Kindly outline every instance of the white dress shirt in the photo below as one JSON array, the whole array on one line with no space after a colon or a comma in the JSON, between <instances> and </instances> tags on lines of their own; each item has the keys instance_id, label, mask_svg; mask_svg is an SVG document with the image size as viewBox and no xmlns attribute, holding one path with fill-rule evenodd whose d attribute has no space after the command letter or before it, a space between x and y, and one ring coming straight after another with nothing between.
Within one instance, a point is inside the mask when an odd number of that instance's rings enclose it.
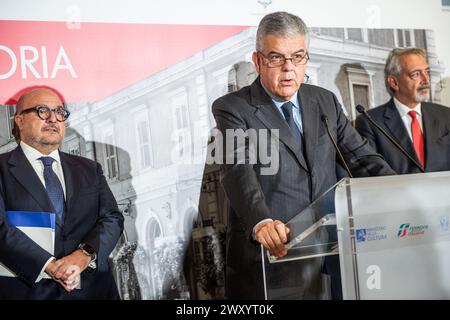
<instances>
[{"instance_id":1,"label":"white dress shirt","mask_svg":"<svg viewBox=\"0 0 450 320\"><path fill-rule=\"evenodd\" d=\"M423 123L421 109L421 103L419 103L413 108L411 108L403 104L398 100L394 97L393 99L396 107L405 126L409 136L412 142L412 132L411 127L412 119L410 115L408 115L408 112L413 111L417 112L416 113L416 117L419 123L422 133L423 131Z\"/></svg>"},{"instance_id":2,"label":"white dress shirt","mask_svg":"<svg viewBox=\"0 0 450 320\"><path fill-rule=\"evenodd\" d=\"M44 166L41 160L38 159L41 157L50 157L55 160L52 164L52 168L60 181L64 192L64 198L66 195L65 182L58 150L55 150L48 155L45 155L39 152L39 151L28 145L21 140L20 145L26 157L38 176L42 183L45 188L44 170ZM55 258L51 257L44 265L38 277L35 282L39 282L43 278L45 274L45 270L48 264Z\"/></svg>"},{"instance_id":3,"label":"white dress shirt","mask_svg":"<svg viewBox=\"0 0 450 320\"><path fill-rule=\"evenodd\" d=\"M55 150L48 155L45 155L39 152L39 151L28 145L21 140L20 145L26 157L32 166L42 183L45 188L44 170L44 166L41 160L38 159L41 157L50 157L55 160L52 164L52 168L55 173L60 181L64 192L64 197L66 196L65 183L64 177L63 173L59 154L58 150Z\"/></svg>"},{"instance_id":4,"label":"white dress shirt","mask_svg":"<svg viewBox=\"0 0 450 320\"><path fill-rule=\"evenodd\" d=\"M290 100L286 101L276 97L272 94L261 84L263 88L270 97L280 113L285 120L285 116L282 110L282 106L287 102L290 101L293 105L293 115L294 121L301 133L303 134L303 130L302 115L300 111L300 102L298 98L298 91L292 96Z\"/></svg>"}]
</instances>

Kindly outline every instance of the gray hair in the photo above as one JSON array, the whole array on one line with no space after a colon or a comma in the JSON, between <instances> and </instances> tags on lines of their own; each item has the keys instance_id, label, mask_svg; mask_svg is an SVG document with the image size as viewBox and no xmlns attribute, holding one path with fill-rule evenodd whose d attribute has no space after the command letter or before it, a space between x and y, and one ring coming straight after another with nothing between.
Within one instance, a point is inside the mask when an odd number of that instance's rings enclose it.
<instances>
[{"instance_id":1,"label":"gray hair","mask_svg":"<svg viewBox=\"0 0 450 320\"><path fill-rule=\"evenodd\" d=\"M427 59L427 55L425 50L420 48L394 48L389 54L386 60L384 72L385 78L385 85L387 90L392 97L394 93L390 86L388 82L388 77L393 76L398 77L401 72L400 64L400 60L403 56L410 55L417 55L421 56L425 59Z\"/></svg>"},{"instance_id":2,"label":"gray hair","mask_svg":"<svg viewBox=\"0 0 450 320\"><path fill-rule=\"evenodd\" d=\"M308 33L308 29L306 25L303 20L299 17L295 15L285 12L275 12L266 15L262 19L259 24L257 31L256 38L256 50L261 51L264 49L262 47L264 38L268 35L272 35L284 38L288 37L301 35L305 36L307 45L309 40Z\"/></svg>"}]
</instances>

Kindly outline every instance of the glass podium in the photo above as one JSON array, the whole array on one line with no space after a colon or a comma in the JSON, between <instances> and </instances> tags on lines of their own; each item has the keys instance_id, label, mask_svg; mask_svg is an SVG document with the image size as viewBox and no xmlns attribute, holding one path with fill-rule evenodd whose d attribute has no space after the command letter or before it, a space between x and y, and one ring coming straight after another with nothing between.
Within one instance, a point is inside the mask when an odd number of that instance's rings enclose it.
<instances>
[{"instance_id":1,"label":"glass podium","mask_svg":"<svg viewBox=\"0 0 450 320\"><path fill-rule=\"evenodd\" d=\"M341 181L326 192L303 211L288 222L289 232L286 248L288 248L287 255L281 258L272 257L261 245L265 294L267 300L286 299L331 299L331 280L325 269L329 261L334 260L337 269L339 269L337 232L336 234L336 221L334 201L336 187L345 181Z\"/></svg>"},{"instance_id":2,"label":"glass podium","mask_svg":"<svg viewBox=\"0 0 450 320\"><path fill-rule=\"evenodd\" d=\"M450 254L450 172L431 173L381 177L343 179L286 224L290 229L287 255L281 258L272 257L261 245L262 254L263 277L266 299L330 299L342 297L346 299L450 299Z\"/></svg>"}]
</instances>

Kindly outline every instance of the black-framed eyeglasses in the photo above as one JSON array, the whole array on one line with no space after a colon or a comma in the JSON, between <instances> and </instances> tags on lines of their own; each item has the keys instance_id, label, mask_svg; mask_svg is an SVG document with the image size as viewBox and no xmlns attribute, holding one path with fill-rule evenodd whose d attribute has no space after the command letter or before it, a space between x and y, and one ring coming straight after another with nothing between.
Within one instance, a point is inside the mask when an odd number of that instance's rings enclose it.
<instances>
[{"instance_id":1,"label":"black-framed eyeglasses","mask_svg":"<svg viewBox=\"0 0 450 320\"><path fill-rule=\"evenodd\" d=\"M258 51L256 52L267 61L267 66L270 67L278 67L283 66L286 62L287 60L291 60L292 63L296 66L301 65L305 65L309 59L309 55L308 52L302 53L297 53L293 54L290 58L288 58L283 55L275 53L272 53L268 56L264 55L262 52Z\"/></svg>"},{"instance_id":2,"label":"black-framed eyeglasses","mask_svg":"<svg viewBox=\"0 0 450 320\"><path fill-rule=\"evenodd\" d=\"M56 106L58 107L51 109L53 108L48 107L47 105L41 104L28 109L26 109L20 112L20 115L27 113L29 113L35 111L39 117L40 119L45 120L49 119L51 116L51 112L54 112L57 121L62 122L64 122L69 117L70 113L69 111L62 106Z\"/></svg>"}]
</instances>

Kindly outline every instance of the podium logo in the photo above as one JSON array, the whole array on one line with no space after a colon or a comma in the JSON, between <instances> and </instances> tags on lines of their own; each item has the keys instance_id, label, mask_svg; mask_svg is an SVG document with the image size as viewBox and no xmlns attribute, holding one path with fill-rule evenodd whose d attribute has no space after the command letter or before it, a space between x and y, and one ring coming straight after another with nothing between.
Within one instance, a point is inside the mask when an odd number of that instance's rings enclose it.
<instances>
[{"instance_id":1,"label":"podium logo","mask_svg":"<svg viewBox=\"0 0 450 320\"><path fill-rule=\"evenodd\" d=\"M376 227L372 227L360 229L356 229L356 233L355 234L357 243L358 242L367 242L374 241L383 240L387 238L386 230L386 226L374 226Z\"/></svg>"},{"instance_id":2,"label":"podium logo","mask_svg":"<svg viewBox=\"0 0 450 320\"><path fill-rule=\"evenodd\" d=\"M370 265L366 270L366 274L368 274L369 275L366 281L366 285L369 290L375 290L373 289L380 290L381 288L381 270L379 266L377 265Z\"/></svg>"},{"instance_id":3,"label":"podium logo","mask_svg":"<svg viewBox=\"0 0 450 320\"><path fill-rule=\"evenodd\" d=\"M356 238L357 242L362 242L366 241L366 229L357 229L356 232Z\"/></svg>"},{"instance_id":4,"label":"podium logo","mask_svg":"<svg viewBox=\"0 0 450 320\"><path fill-rule=\"evenodd\" d=\"M412 226L408 223L406 223L400 225L397 235L400 239L401 238L405 237L423 235L428 228L428 225L424 225Z\"/></svg>"},{"instance_id":5,"label":"podium logo","mask_svg":"<svg viewBox=\"0 0 450 320\"><path fill-rule=\"evenodd\" d=\"M398 237L400 237L401 238L406 236L409 226L409 224L401 224L398 233Z\"/></svg>"},{"instance_id":6,"label":"podium logo","mask_svg":"<svg viewBox=\"0 0 450 320\"><path fill-rule=\"evenodd\" d=\"M440 225L441 231L446 232L449 230L449 217L445 215L440 217Z\"/></svg>"}]
</instances>

